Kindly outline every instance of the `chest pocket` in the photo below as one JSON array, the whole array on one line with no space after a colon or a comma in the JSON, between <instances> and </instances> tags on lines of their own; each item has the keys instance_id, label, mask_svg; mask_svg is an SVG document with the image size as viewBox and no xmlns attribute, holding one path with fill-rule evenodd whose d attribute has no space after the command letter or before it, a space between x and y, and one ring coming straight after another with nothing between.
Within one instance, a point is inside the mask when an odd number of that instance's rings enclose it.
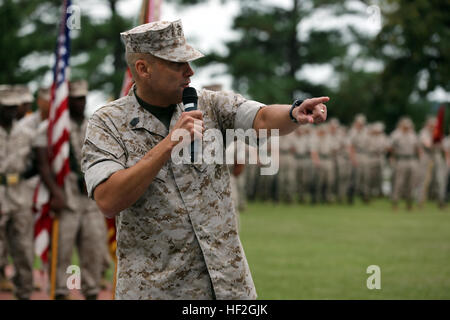
<instances>
[{"instance_id":1,"label":"chest pocket","mask_svg":"<svg viewBox=\"0 0 450 320\"><path fill-rule=\"evenodd\" d=\"M166 183L168 174L167 167L165 164L159 171L155 177L153 182L152 183L158 182L162 183Z\"/></svg>"}]
</instances>

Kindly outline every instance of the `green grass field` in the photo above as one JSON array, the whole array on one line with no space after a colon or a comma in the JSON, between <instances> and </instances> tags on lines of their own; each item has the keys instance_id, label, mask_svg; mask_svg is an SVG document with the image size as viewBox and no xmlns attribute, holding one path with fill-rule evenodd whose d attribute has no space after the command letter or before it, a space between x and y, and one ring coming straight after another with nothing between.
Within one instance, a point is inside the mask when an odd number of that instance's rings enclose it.
<instances>
[{"instance_id":1,"label":"green grass field","mask_svg":"<svg viewBox=\"0 0 450 320\"><path fill-rule=\"evenodd\" d=\"M241 231L241 238L258 294L259 299L450 299L450 208L440 212L431 202L421 211L416 209L410 212L403 209L393 212L388 200L378 200L367 206L357 202L354 206L342 205L319 205L315 206L303 205L279 205L268 203L249 203L247 209L240 215ZM378 265L381 270L381 289L368 290L366 282L369 275L366 271L369 265Z\"/></svg>"}]
</instances>

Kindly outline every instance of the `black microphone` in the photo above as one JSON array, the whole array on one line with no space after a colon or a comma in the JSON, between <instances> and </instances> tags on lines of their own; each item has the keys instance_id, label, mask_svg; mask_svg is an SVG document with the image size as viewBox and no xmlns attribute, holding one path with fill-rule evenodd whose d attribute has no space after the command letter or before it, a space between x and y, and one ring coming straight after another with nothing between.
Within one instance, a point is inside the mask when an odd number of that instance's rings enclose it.
<instances>
[{"instance_id":1,"label":"black microphone","mask_svg":"<svg viewBox=\"0 0 450 320\"><path fill-rule=\"evenodd\" d=\"M190 111L197 110L197 104L198 98L196 89L192 87L186 87L183 91L182 97L182 101L185 107L186 112ZM191 144L191 162L193 163L195 159L195 155L197 152L197 143L198 142L194 141Z\"/></svg>"}]
</instances>

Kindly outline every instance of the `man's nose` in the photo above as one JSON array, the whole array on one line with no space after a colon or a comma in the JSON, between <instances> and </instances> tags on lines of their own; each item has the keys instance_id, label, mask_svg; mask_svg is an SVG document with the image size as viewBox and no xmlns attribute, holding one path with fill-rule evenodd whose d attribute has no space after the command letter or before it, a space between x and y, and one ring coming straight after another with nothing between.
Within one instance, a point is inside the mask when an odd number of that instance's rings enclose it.
<instances>
[{"instance_id":1,"label":"man's nose","mask_svg":"<svg viewBox=\"0 0 450 320\"><path fill-rule=\"evenodd\" d=\"M186 68L184 74L186 77L190 77L194 75L194 72L189 63L187 61L186 66Z\"/></svg>"}]
</instances>

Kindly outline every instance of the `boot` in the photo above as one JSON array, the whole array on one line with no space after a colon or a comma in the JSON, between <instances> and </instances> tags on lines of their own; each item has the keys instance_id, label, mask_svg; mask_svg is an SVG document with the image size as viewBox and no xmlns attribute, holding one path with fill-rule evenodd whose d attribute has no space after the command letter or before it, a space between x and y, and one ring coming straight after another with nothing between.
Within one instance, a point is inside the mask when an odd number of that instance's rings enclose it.
<instances>
[{"instance_id":1,"label":"boot","mask_svg":"<svg viewBox=\"0 0 450 320\"><path fill-rule=\"evenodd\" d=\"M14 288L14 286L12 282L8 279L7 280L6 274L5 276L3 272L1 272L0 277L0 291L3 292L12 292Z\"/></svg>"}]
</instances>

